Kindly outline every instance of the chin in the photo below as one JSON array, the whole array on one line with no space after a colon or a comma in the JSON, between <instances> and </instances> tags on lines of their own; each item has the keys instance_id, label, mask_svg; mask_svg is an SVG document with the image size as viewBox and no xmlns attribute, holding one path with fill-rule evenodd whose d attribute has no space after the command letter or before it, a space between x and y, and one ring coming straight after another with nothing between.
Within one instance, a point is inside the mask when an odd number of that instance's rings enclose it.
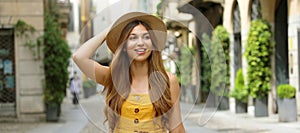
<instances>
[{"instance_id":1,"label":"chin","mask_svg":"<svg viewBox=\"0 0 300 133\"><path fill-rule=\"evenodd\" d=\"M133 58L131 58L135 61L140 62L147 61L151 54L151 52L147 53L146 53L142 55L137 55Z\"/></svg>"}]
</instances>

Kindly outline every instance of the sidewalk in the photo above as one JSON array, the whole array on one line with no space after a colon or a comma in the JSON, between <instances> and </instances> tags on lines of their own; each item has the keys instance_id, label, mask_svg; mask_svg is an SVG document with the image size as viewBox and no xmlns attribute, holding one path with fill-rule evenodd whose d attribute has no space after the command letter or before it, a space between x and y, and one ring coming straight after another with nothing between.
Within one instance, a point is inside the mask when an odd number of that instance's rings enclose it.
<instances>
[{"instance_id":1,"label":"sidewalk","mask_svg":"<svg viewBox=\"0 0 300 133\"><path fill-rule=\"evenodd\" d=\"M62 110L59 122L55 123L56 122L48 122L40 123L34 128L24 133L80 133L80 132L85 126L88 122L88 120L82 112L81 107L78 105L73 105L72 103L72 99L68 97L66 97L63 102L62 106Z\"/></svg>"},{"instance_id":2,"label":"sidewalk","mask_svg":"<svg viewBox=\"0 0 300 133\"><path fill-rule=\"evenodd\" d=\"M188 133L197 133L201 132L206 133L260 133L281 133L285 132L292 133L300 133L300 121L295 122L285 123L278 122L278 115L271 115L268 117L264 117L258 118L248 114L236 114L230 111L226 111L208 112L210 113L214 113L212 118L208 120L208 122L204 125L199 125L199 120L201 116L203 105L196 105L185 103L181 103L181 105L183 120L184 125ZM90 122L89 121L80 133L92 133L99 132L99 129L95 125ZM96 101L95 97L88 98L91 103Z\"/></svg>"},{"instance_id":3,"label":"sidewalk","mask_svg":"<svg viewBox=\"0 0 300 133\"><path fill-rule=\"evenodd\" d=\"M244 133L296 133L300 133L300 122L294 122L286 123L278 122L278 116L276 115L272 115L268 117L257 118L249 115L250 114L236 114L232 112L228 111L218 111L214 116L204 127L205 127L216 130L217 131L231 133L231 132Z\"/></svg>"},{"instance_id":4,"label":"sidewalk","mask_svg":"<svg viewBox=\"0 0 300 133\"><path fill-rule=\"evenodd\" d=\"M271 133L281 133L285 132L292 133L300 133L300 122L283 123L278 122L277 115L272 115L268 117L256 118L248 114L236 114L232 112L228 111L219 111L215 112L213 116L206 124L201 126L198 124L201 117L202 109L202 105L198 105L194 106L191 104L181 103L182 113L185 127L188 133L197 133L201 132L206 133ZM99 127L102 126L104 127L102 123L103 119L101 112L103 111L101 98L98 96L93 96L87 99L80 99L81 106L75 106L70 102L72 101L70 97L66 97L63 102L62 107L62 111L61 116L59 122L55 123L49 123L45 122L37 123L0 123L0 132L3 133L97 133L102 133Z\"/></svg>"},{"instance_id":5,"label":"sidewalk","mask_svg":"<svg viewBox=\"0 0 300 133\"><path fill-rule=\"evenodd\" d=\"M61 115L58 122L38 122L40 123L34 122L0 122L0 132L3 133L80 133L80 132L85 126L88 122L87 118L84 116L79 106L75 106L71 104L72 99L70 97L66 97L63 102L61 108L62 106L62 110Z\"/></svg>"},{"instance_id":6,"label":"sidewalk","mask_svg":"<svg viewBox=\"0 0 300 133\"><path fill-rule=\"evenodd\" d=\"M298 117L298 121L296 122L290 122L286 123L282 122L278 122L278 115L271 114L270 116L266 117L254 117L253 115L247 114L237 114L228 110L224 111L222 111L218 110L213 116L203 127L219 132L226 133L280 133L300 133L300 117ZM199 123L199 119L201 118L202 106L203 105L196 105L193 110L193 112L189 116L190 119L193 119L194 122ZM183 104L185 106L191 106L193 105Z\"/></svg>"}]
</instances>

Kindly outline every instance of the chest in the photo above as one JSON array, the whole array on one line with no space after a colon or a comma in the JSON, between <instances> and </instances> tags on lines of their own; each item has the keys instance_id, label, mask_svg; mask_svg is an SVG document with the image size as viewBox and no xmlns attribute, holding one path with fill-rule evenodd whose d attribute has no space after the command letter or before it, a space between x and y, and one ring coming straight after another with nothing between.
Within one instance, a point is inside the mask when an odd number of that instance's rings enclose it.
<instances>
[{"instance_id":1,"label":"chest","mask_svg":"<svg viewBox=\"0 0 300 133\"><path fill-rule=\"evenodd\" d=\"M155 115L153 105L148 94L141 94L133 95L135 94L130 94L126 101L123 103L121 111L121 116L124 117L131 119L145 120L149 120L153 118Z\"/></svg>"},{"instance_id":2,"label":"chest","mask_svg":"<svg viewBox=\"0 0 300 133\"><path fill-rule=\"evenodd\" d=\"M149 83L148 78L143 78L139 79L133 79L131 85L131 92L137 94L144 94L148 93L149 87Z\"/></svg>"}]
</instances>

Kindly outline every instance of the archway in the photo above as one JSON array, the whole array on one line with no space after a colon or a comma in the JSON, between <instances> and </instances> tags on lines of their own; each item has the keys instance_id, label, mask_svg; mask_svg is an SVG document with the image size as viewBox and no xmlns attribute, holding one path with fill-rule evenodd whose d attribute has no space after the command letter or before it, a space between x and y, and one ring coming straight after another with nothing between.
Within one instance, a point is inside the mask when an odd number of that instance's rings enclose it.
<instances>
[{"instance_id":1,"label":"archway","mask_svg":"<svg viewBox=\"0 0 300 133\"><path fill-rule=\"evenodd\" d=\"M289 64L288 45L288 20L287 15L288 17L287 8L287 1L283 0L276 0L275 9L274 30L275 50L275 65L276 85L276 89L279 84L288 84L289 82ZM273 113L276 113L278 109L277 108L276 100L277 99L273 98L273 110L272 108ZM293 73L293 69L291 65L290 70L291 68L290 72ZM292 59L292 57L294 55L290 55ZM277 95L273 96L276 97L276 96ZM274 89L273 92L275 91Z\"/></svg>"},{"instance_id":2,"label":"archway","mask_svg":"<svg viewBox=\"0 0 300 133\"><path fill-rule=\"evenodd\" d=\"M237 1L236 1L233 8L233 39L234 37L233 44L233 50L234 54L233 58L234 62L234 79L235 79L236 74L238 70L238 69L242 68L242 52L241 35L241 22L239 6Z\"/></svg>"},{"instance_id":3,"label":"archway","mask_svg":"<svg viewBox=\"0 0 300 133\"><path fill-rule=\"evenodd\" d=\"M289 83L288 56L288 32L287 8L287 1L283 0L276 0L275 14L274 37L276 45L275 46L275 63L276 81L276 85L277 87L280 83L281 84ZM292 68L291 71L292 72L293 72Z\"/></svg>"}]
</instances>

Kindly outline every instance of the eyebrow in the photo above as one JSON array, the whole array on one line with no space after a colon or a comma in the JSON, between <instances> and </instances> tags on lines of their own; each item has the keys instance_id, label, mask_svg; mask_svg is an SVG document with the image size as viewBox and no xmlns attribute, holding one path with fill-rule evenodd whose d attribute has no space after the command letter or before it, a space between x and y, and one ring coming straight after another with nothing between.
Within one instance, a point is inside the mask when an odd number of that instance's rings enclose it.
<instances>
[{"instance_id":1,"label":"eyebrow","mask_svg":"<svg viewBox=\"0 0 300 133\"><path fill-rule=\"evenodd\" d=\"M148 32L146 32L141 35L147 35L151 33ZM130 33L130 35L138 35L135 33Z\"/></svg>"}]
</instances>

